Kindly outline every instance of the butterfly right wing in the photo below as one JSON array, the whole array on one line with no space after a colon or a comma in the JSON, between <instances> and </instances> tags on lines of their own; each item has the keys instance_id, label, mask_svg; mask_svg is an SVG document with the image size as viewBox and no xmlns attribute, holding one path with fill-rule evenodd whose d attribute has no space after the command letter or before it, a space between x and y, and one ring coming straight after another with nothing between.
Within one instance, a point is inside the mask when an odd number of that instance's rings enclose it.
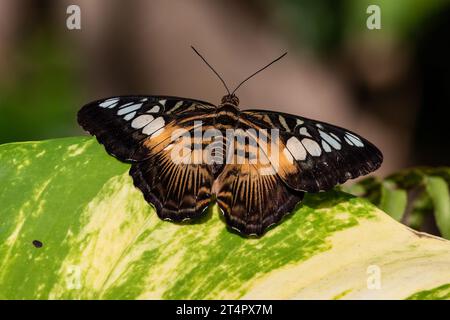
<instances>
[{"instance_id":1,"label":"butterfly right wing","mask_svg":"<svg viewBox=\"0 0 450 320\"><path fill-rule=\"evenodd\" d=\"M216 181L213 189L217 194L217 202L224 215L226 221L228 225L242 233L248 235L261 235L272 225L277 223L294 209L297 203L303 199L304 193L289 189L277 174L268 175L260 173L266 169L258 164L251 164L247 162L243 164L226 164Z\"/></svg>"},{"instance_id":2,"label":"butterfly right wing","mask_svg":"<svg viewBox=\"0 0 450 320\"><path fill-rule=\"evenodd\" d=\"M301 191L311 192L326 191L347 180L367 174L375 170L381 165L383 158L382 154L378 148L362 137L346 129L322 122L284 113L261 110L247 110L242 113L242 119L266 128L274 128L279 130L278 156L278 160L275 166L279 176L290 188Z\"/></svg>"}]
</instances>

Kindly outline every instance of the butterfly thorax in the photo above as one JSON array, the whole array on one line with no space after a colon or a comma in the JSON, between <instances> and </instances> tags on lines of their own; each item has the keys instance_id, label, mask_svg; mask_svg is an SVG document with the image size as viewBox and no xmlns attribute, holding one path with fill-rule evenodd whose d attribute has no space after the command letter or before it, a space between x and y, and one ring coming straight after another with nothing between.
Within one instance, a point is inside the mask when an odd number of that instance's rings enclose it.
<instances>
[{"instance_id":1,"label":"butterfly thorax","mask_svg":"<svg viewBox=\"0 0 450 320\"><path fill-rule=\"evenodd\" d=\"M226 115L233 117L233 118L239 115L240 111L238 107L239 103L239 101L238 97L233 94L228 94L230 95L226 95L222 98L221 103L218 107L216 111L219 116L228 116Z\"/></svg>"},{"instance_id":2,"label":"butterfly thorax","mask_svg":"<svg viewBox=\"0 0 450 320\"><path fill-rule=\"evenodd\" d=\"M232 95L227 95L222 98L222 103L217 107L216 112L216 129L223 130L229 129L234 127L239 118L240 113L240 109L238 107L239 100L236 96Z\"/></svg>"},{"instance_id":3,"label":"butterfly thorax","mask_svg":"<svg viewBox=\"0 0 450 320\"><path fill-rule=\"evenodd\" d=\"M239 100L237 96L233 94L229 94L222 97L221 104L217 107L216 111L218 123L220 123L226 126L233 125L239 119L240 109L238 108ZM218 128L221 129L223 128Z\"/></svg>"},{"instance_id":4,"label":"butterfly thorax","mask_svg":"<svg viewBox=\"0 0 450 320\"><path fill-rule=\"evenodd\" d=\"M225 114L233 115L237 115L240 113L240 109L237 106L230 103L223 103L225 104L221 104L217 107L216 111L218 114L227 115Z\"/></svg>"}]
</instances>

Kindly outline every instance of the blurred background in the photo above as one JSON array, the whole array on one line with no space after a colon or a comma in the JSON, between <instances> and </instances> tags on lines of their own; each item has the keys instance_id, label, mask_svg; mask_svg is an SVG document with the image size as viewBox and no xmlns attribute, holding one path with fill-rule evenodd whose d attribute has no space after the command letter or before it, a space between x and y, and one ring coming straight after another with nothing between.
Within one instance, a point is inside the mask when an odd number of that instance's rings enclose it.
<instances>
[{"instance_id":1,"label":"blurred background","mask_svg":"<svg viewBox=\"0 0 450 320\"><path fill-rule=\"evenodd\" d=\"M242 109L251 108L271 109L323 120L356 131L380 147L385 156L385 162L377 174L382 176L402 168L419 165L450 165L449 127L450 85L450 2L441 0L389 0L382 1L348 0L338 1L266 0L230 1L192 0L188 1L162 0L143 1L79 0L64 1L0 0L0 143L53 138L85 134L76 123L76 113L84 103L104 97L125 94L163 94L189 97L218 103L225 91L218 79L190 49L190 45L196 46L232 87L257 69L285 51L289 52L285 58L251 80L238 91ZM81 30L69 30L66 25L69 15L65 12L70 4L78 5L81 11ZM381 10L381 29L369 30L366 23L370 15L366 10L370 4L377 4Z\"/></svg>"}]
</instances>

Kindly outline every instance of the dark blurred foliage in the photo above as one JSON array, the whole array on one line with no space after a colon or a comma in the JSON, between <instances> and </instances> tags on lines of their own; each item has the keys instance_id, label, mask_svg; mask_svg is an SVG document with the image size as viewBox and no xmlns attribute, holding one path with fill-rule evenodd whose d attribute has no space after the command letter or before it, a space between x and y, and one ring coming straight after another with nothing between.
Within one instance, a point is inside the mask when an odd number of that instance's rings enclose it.
<instances>
[{"instance_id":1,"label":"dark blurred foliage","mask_svg":"<svg viewBox=\"0 0 450 320\"><path fill-rule=\"evenodd\" d=\"M418 167L414 168L402 170L390 175L383 179L372 177L365 178L357 183L350 186L344 186L342 189L359 197L364 197L395 219L407 225L416 230L433 234L450 239L450 195L449 191L450 179L450 169L447 167Z\"/></svg>"},{"instance_id":2,"label":"dark blurred foliage","mask_svg":"<svg viewBox=\"0 0 450 320\"><path fill-rule=\"evenodd\" d=\"M256 0L246 1L247 9L259 15L262 21L272 21L275 26L280 29L284 35L293 39L300 46L306 46L312 49L317 54L325 55L329 54L332 55L339 46L343 39L346 22L343 20L347 17L345 11L348 4L346 1L333 1L327 0L309 1L287 0L276 1L268 0L260 1ZM365 20L361 22L365 23Z\"/></svg>"},{"instance_id":3,"label":"dark blurred foliage","mask_svg":"<svg viewBox=\"0 0 450 320\"><path fill-rule=\"evenodd\" d=\"M62 47L58 47L58 43L52 40L52 36L44 33L37 33L21 45L22 49L16 57L19 66L14 75L10 78L11 82L1 88L0 94L2 101L0 124L0 135L3 141L16 141L33 140L70 135L76 113L73 107L74 103L78 105L82 102L81 97L77 96L75 92L79 92L74 65L70 63L70 52L66 52Z\"/></svg>"},{"instance_id":4,"label":"dark blurred foliage","mask_svg":"<svg viewBox=\"0 0 450 320\"><path fill-rule=\"evenodd\" d=\"M418 121L414 133L415 146L411 151L411 157L416 156L418 162L430 165L449 165L450 161L450 129L449 125L450 113L450 41L448 40L450 35L450 7L448 7L428 17L426 27L421 33L416 45L417 65L419 73L418 79L422 92L420 103L420 109L417 117Z\"/></svg>"},{"instance_id":5,"label":"dark blurred foliage","mask_svg":"<svg viewBox=\"0 0 450 320\"><path fill-rule=\"evenodd\" d=\"M37 140L54 137L61 137L74 134L74 120L77 115L73 105L79 105L83 100L81 95L82 87L78 78L78 60L73 52L65 47L64 41L57 32L50 17L51 1L28 1L27 6L16 34L14 46L14 53L8 57L8 74L0 76L0 142Z\"/></svg>"}]
</instances>

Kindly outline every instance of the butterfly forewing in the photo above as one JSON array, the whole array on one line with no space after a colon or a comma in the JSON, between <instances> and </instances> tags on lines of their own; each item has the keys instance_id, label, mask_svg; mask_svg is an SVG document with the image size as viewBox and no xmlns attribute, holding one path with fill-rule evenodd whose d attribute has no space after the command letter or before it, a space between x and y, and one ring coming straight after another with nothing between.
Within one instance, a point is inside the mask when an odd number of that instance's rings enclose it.
<instances>
[{"instance_id":1,"label":"butterfly forewing","mask_svg":"<svg viewBox=\"0 0 450 320\"><path fill-rule=\"evenodd\" d=\"M163 96L119 96L95 101L84 106L78 113L78 122L85 130L97 137L98 141L104 145L107 152L122 161L141 161L149 157L149 146L154 147L159 145L163 142L168 143L171 132L180 126L179 122L180 118L211 113L215 109L214 105L202 101Z\"/></svg>"},{"instance_id":2,"label":"butterfly forewing","mask_svg":"<svg viewBox=\"0 0 450 320\"><path fill-rule=\"evenodd\" d=\"M263 127L279 129L279 161L277 165L277 172L281 179L292 189L310 192L315 192L329 189L349 179L364 175L375 170L382 164L382 154L375 146L365 139L348 130L325 123L293 115L282 113L260 110L245 110L241 116Z\"/></svg>"}]
</instances>

